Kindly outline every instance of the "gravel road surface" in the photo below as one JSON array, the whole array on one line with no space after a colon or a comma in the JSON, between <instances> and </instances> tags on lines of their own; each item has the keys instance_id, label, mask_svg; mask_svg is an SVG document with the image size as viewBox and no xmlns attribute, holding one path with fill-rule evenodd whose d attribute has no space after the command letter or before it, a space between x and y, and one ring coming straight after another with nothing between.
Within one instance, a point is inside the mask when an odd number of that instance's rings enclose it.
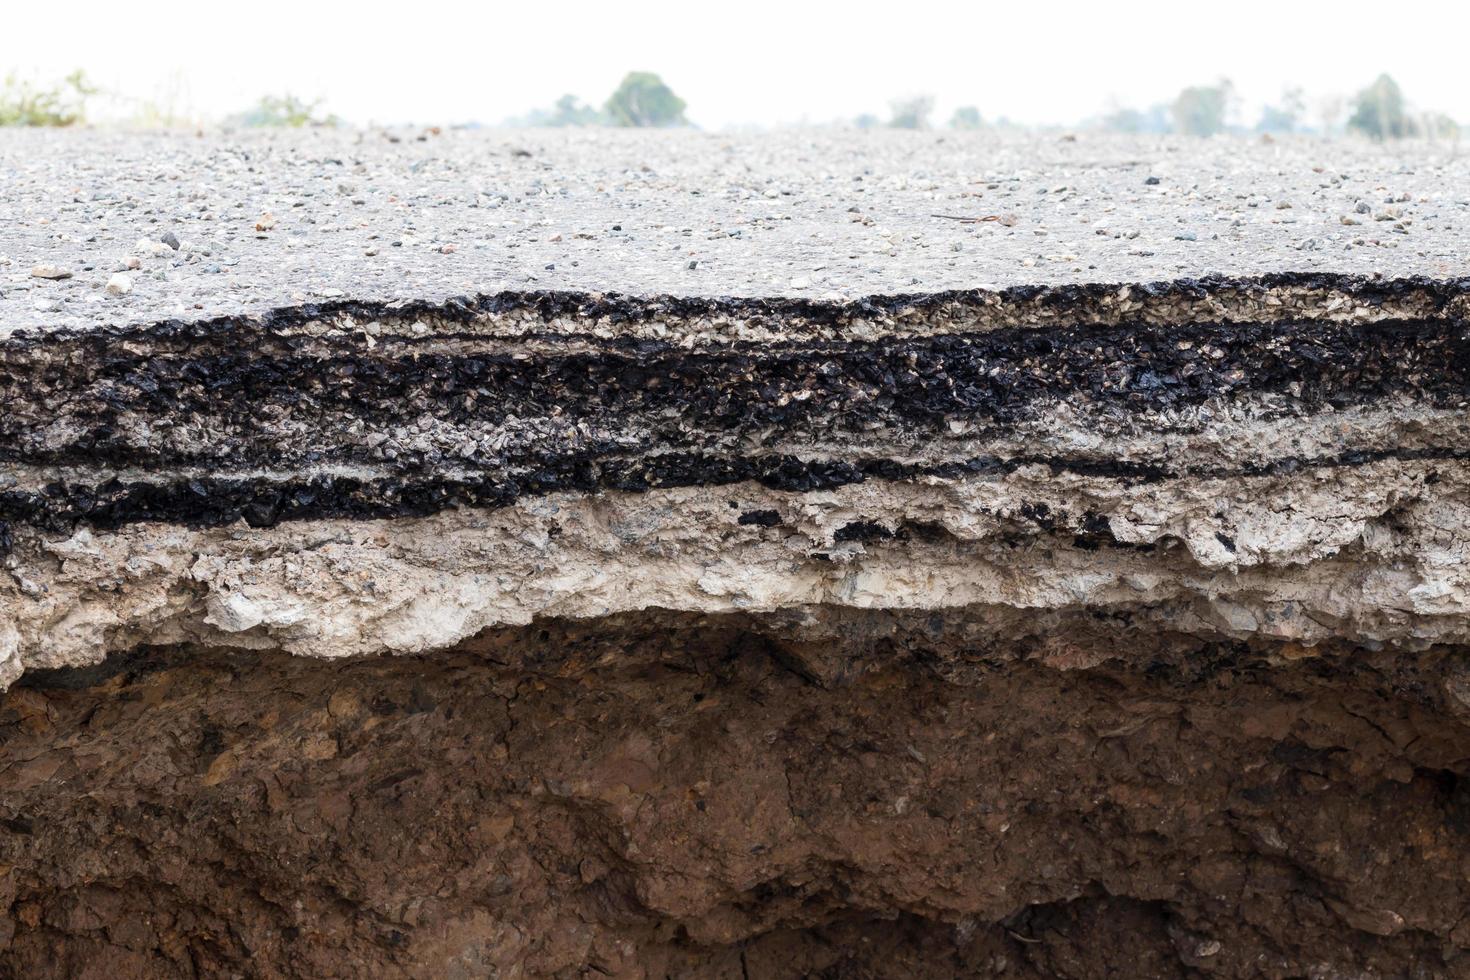
<instances>
[{"instance_id":1,"label":"gravel road surface","mask_svg":"<svg viewBox=\"0 0 1470 980\"><path fill-rule=\"evenodd\" d=\"M1470 208L1470 157L1443 143L1379 146L1353 141L1026 136L1004 134L792 131L749 135L591 130L396 132L290 131L200 135L8 130L0 133L0 334L22 327L87 326L241 314L330 299L425 300L506 290L555 289L706 296L791 296L829 299L1033 283L1152 281L1210 274L1323 271L1452 277L1465 275Z\"/></svg>"}]
</instances>

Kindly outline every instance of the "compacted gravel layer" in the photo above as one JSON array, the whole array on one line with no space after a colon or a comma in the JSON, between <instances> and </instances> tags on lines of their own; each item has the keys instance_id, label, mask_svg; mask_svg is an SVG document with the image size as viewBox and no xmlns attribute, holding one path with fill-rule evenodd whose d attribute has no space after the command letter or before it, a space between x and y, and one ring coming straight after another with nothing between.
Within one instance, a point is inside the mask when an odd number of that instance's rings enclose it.
<instances>
[{"instance_id":1,"label":"compacted gravel layer","mask_svg":"<svg viewBox=\"0 0 1470 980\"><path fill-rule=\"evenodd\" d=\"M153 135L9 130L0 137L0 330L26 326L78 325L231 315L326 299L428 300L509 290L572 289L653 295L842 297L1037 283L1130 282L1309 271L1442 277L1463 275L1470 215L1470 157L1445 144L1372 145L1353 141L1141 138L1083 133L1072 138L991 134L791 131L752 135L620 131L266 132ZM106 287L115 274L128 280L130 291L112 296Z\"/></svg>"}]
</instances>

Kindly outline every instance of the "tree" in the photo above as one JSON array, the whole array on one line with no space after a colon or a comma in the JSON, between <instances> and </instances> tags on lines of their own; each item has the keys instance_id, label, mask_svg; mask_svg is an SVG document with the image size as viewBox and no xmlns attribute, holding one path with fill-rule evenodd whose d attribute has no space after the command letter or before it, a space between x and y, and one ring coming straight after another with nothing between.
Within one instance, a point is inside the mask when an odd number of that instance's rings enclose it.
<instances>
[{"instance_id":1,"label":"tree","mask_svg":"<svg viewBox=\"0 0 1470 980\"><path fill-rule=\"evenodd\" d=\"M892 128L916 130L927 128L929 117L933 111L934 99L930 96L917 96L896 101L891 105L892 115L888 125Z\"/></svg>"},{"instance_id":2,"label":"tree","mask_svg":"<svg viewBox=\"0 0 1470 980\"><path fill-rule=\"evenodd\" d=\"M1212 136L1224 130L1226 118L1233 92L1233 85L1227 80L1223 79L1214 86L1192 86L1181 91L1172 106L1172 112L1176 129L1181 133L1198 136Z\"/></svg>"},{"instance_id":3,"label":"tree","mask_svg":"<svg viewBox=\"0 0 1470 980\"><path fill-rule=\"evenodd\" d=\"M1412 134L1413 128L1412 122L1406 113L1402 92L1397 83L1388 74L1381 74L1370 86L1360 91L1354 99L1354 108L1347 124L1349 129L1355 130L1377 140L1406 137Z\"/></svg>"},{"instance_id":4,"label":"tree","mask_svg":"<svg viewBox=\"0 0 1470 980\"><path fill-rule=\"evenodd\" d=\"M1256 128L1259 133L1291 133L1296 131L1305 113L1305 100L1301 88L1289 88L1284 91L1278 104L1265 106Z\"/></svg>"},{"instance_id":5,"label":"tree","mask_svg":"<svg viewBox=\"0 0 1470 980\"><path fill-rule=\"evenodd\" d=\"M960 130L976 130L982 128L983 120L976 106L963 106L956 109L951 117L949 124L950 128Z\"/></svg>"},{"instance_id":6,"label":"tree","mask_svg":"<svg viewBox=\"0 0 1470 980\"><path fill-rule=\"evenodd\" d=\"M649 72L629 72L605 104L604 111L614 125L629 127L669 127L688 125L683 112L687 106L657 74Z\"/></svg>"}]
</instances>

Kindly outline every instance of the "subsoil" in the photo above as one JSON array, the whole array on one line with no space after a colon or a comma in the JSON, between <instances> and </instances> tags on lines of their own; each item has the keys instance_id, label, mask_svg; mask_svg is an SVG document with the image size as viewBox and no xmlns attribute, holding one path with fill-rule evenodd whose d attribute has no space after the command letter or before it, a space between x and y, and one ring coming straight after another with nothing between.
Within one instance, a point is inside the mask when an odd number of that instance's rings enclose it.
<instances>
[{"instance_id":1,"label":"subsoil","mask_svg":"<svg viewBox=\"0 0 1470 980\"><path fill-rule=\"evenodd\" d=\"M269 653L150 648L91 669L31 673L2 697L0 715L0 977L1249 977L1470 976L1470 665L1459 648L1416 652L1211 644L1179 636L1136 635L1092 617L1064 625L1046 644L993 638L977 645L936 617L845 613L814 633L755 619L647 613L598 621L545 623L487 633L458 649L429 656L325 662Z\"/></svg>"}]
</instances>

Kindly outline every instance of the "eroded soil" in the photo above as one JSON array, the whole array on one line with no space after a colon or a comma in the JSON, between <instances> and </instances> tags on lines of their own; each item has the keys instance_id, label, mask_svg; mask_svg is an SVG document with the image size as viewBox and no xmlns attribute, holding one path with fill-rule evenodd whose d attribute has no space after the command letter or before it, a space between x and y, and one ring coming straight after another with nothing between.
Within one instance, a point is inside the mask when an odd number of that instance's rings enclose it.
<instances>
[{"instance_id":1,"label":"eroded soil","mask_svg":"<svg viewBox=\"0 0 1470 980\"><path fill-rule=\"evenodd\" d=\"M1069 645L967 641L941 623L867 614L796 644L774 623L652 615L488 633L460 650L424 657L326 662L275 655L154 648L89 670L30 674L2 699L0 733L0 975L8 977L889 977L1468 976L1470 963L1470 663L1459 649L1419 653L1212 646L1094 621L1066 626Z\"/></svg>"}]
</instances>

